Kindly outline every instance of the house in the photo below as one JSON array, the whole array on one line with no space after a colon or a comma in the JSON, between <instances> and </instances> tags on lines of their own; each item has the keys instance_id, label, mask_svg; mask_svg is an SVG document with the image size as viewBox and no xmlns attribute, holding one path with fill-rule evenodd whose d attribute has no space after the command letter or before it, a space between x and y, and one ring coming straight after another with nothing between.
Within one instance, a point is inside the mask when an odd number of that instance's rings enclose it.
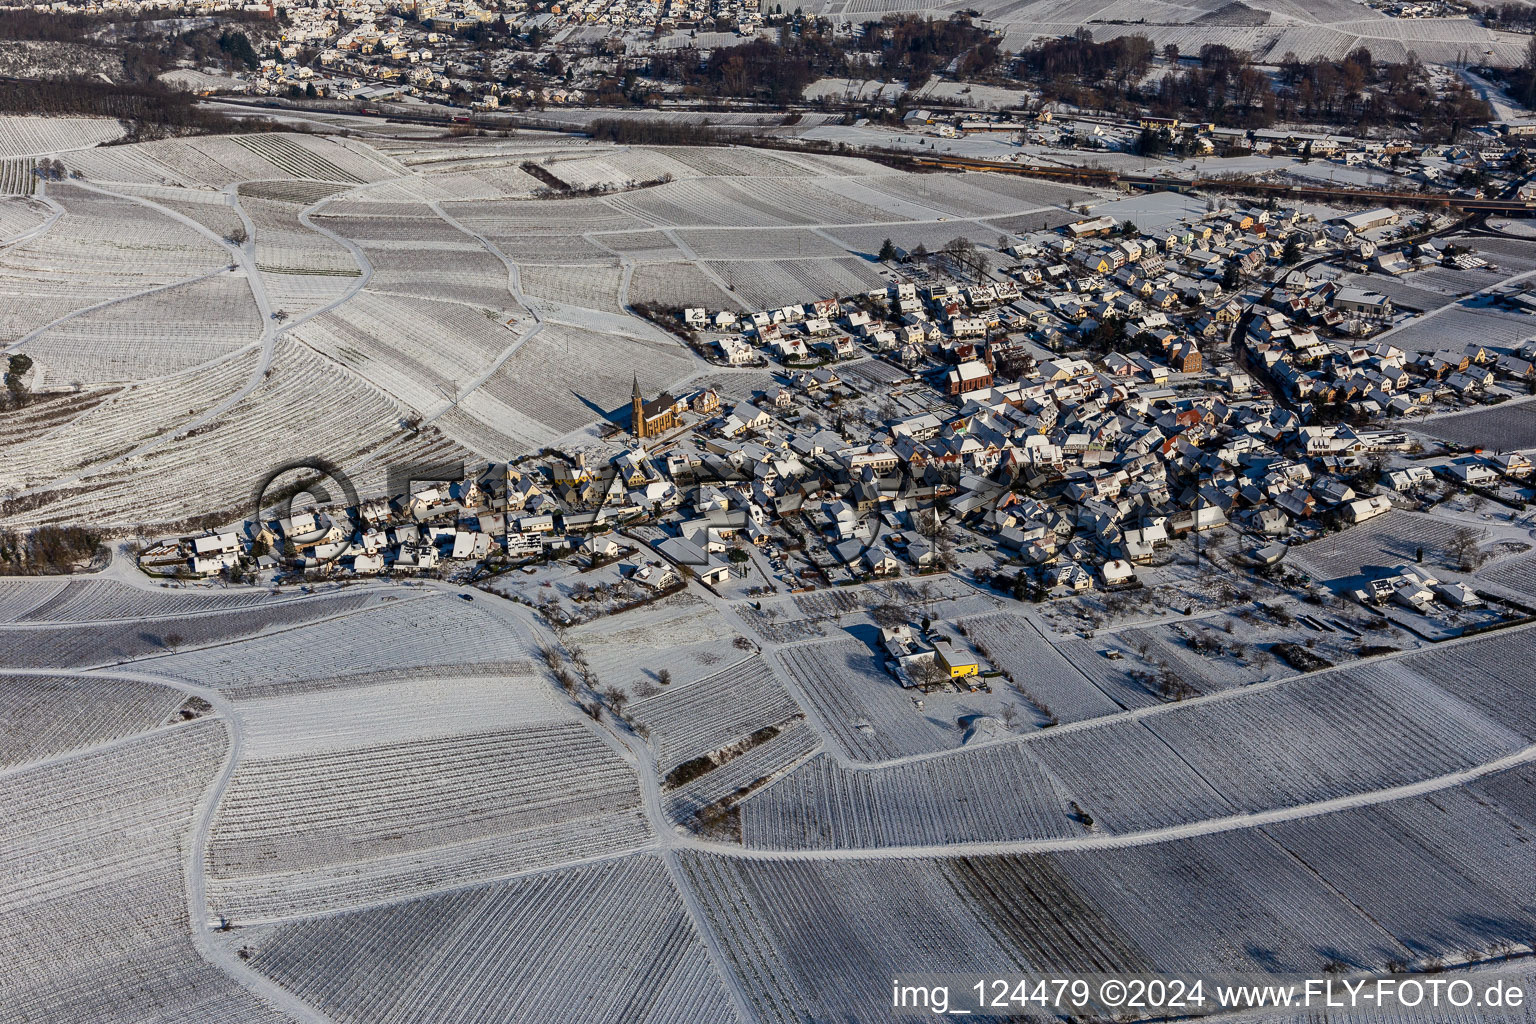
<instances>
[{"instance_id":1,"label":"house","mask_svg":"<svg viewBox=\"0 0 1536 1024\"><path fill-rule=\"evenodd\" d=\"M952 679L979 675L980 669L978 661L968 648L960 648L947 638L942 637L935 639L933 644L936 662L942 670L947 672Z\"/></svg>"},{"instance_id":2,"label":"house","mask_svg":"<svg viewBox=\"0 0 1536 1024\"><path fill-rule=\"evenodd\" d=\"M1341 514L1346 521L1357 524L1392 510L1391 499L1384 495L1376 495L1369 497L1356 499L1348 502L1341 506L1340 510Z\"/></svg>"},{"instance_id":3,"label":"house","mask_svg":"<svg viewBox=\"0 0 1536 1024\"><path fill-rule=\"evenodd\" d=\"M1200 351L1193 341L1185 340L1177 342L1171 346L1169 353L1169 363L1175 371L1183 373L1200 373L1203 369L1203 359Z\"/></svg>"},{"instance_id":4,"label":"house","mask_svg":"<svg viewBox=\"0 0 1536 1024\"><path fill-rule=\"evenodd\" d=\"M1329 303L1338 310L1378 317L1388 317L1392 315L1393 307L1390 299L1380 294L1353 287L1344 287L1337 290Z\"/></svg>"},{"instance_id":5,"label":"house","mask_svg":"<svg viewBox=\"0 0 1536 1024\"><path fill-rule=\"evenodd\" d=\"M1130 563L1124 560L1114 559L1106 562L1101 568L1101 573L1106 587L1121 586L1134 581L1135 573Z\"/></svg>"}]
</instances>

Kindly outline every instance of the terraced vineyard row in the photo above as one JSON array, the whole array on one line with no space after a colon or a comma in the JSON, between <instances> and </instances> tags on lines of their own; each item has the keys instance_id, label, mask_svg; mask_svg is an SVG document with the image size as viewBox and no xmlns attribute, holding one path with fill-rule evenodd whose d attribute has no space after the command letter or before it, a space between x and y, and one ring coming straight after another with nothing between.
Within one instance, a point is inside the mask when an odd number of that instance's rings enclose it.
<instances>
[{"instance_id":1,"label":"terraced vineyard row","mask_svg":"<svg viewBox=\"0 0 1536 1024\"><path fill-rule=\"evenodd\" d=\"M173 688L122 680L0 675L0 766L8 767L41 759L69 750L89 746L149 730L168 722L187 697Z\"/></svg>"},{"instance_id":2,"label":"terraced vineyard row","mask_svg":"<svg viewBox=\"0 0 1536 1024\"><path fill-rule=\"evenodd\" d=\"M737 1024L737 1016L661 862L656 857L630 857L608 863L459 891L383 908L285 926L265 938L251 965L310 1003L338 1024L375 1024L385 1020L432 1024L453 1024L473 1020L519 1020L566 1024ZM359 964L389 964L385 972L356 972Z\"/></svg>"},{"instance_id":3,"label":"terraced vineyard row","mask_svg":"<svg viewBox=\"0 0 1536 1024\"><path fill-rule=\"evenodd\" d=\"M957 746L961 737L947 724L916 710L907 692L886 672L864 644L851 638L784 648L778 655L819 718L851 759L863 761L887 760L909 754L932 752Z\"/></svg>"},{"instance_id":4,"label":"terraced vineyard row","mask_svg":"<svg viewBox=\"0 0 1536 1024\"><path fill-rule=\"evenodd\" d=\"M718 749L763 727L778 725L801 713L799 707L775 679L771 668L761 657L755 656L694 683L632 705L633 715L651 730L652 743L656 747L658 769L664 774L680 764Z\"/></svg>"},{"instance_id":5,"label":"terraced vineyard row","mask_svg":"<svg viewBox=\"0 0 1536 1024\"><path fill-rule=\"evenodd\" d=\"M189 938L181 845L200 794L212 782L226 751L224 725L209 720L160 732L109 750L0 777L0 914L0 957L4 957L6 984L0 1020L80 1024L130 1020L195 1021L211 1024L284 1024L289 1018L264 1006L195 951Z\"/></svg>"},{"instance_id":6,"label":"terraced vineyard row","mask_svg":"<svg viewBox=\"0 0 1536 1024\"><path fill-rule=\"evenodd\" d=\"M301 625L321 617L347 614L365 607L372 599L369 594L343 594L315 602L291 603L226 612L155 620L151 623L117 623L97 628L81 625L68 627L46 626L0 629L0 665L57 668L108 665L141 658L170 654L181 648L217 644Z\"/></svg>"},{"instance_id":7,"label":"terraced vineyard row","mask_svg":"<svg viewBox=\"0 0 1536 1024\"><path fill-rule=\"evenodd\" d=\"M1066 796L1060 794L1044 769L1024 745L1010 744L932 758L910 764L870 770L851 769L823 753L748 801L742 810L743 842L749 846L802 849L875 847L1060 838L1082 834L1082 827L1070 819Z\"/></svg>"},{"instance_id":8,"label":"terraced vineyard row","mask_svg":"<svg viewBox=\"0 0 1536 1024\"><path fill-rule=\"evenodd\" d=\"M35 159L27 158L0 159L0 195L18 195L25 196L32 195L36 189Z\"/></svg>"},{"instance_id":9,"label":"terraced vineyard row","mask_svg":"<svg viewBox=\"0 0 1536 1024\"><path fill-rule=\"evenodd\" d=\"M304 869L373 858L500 833L595 818L639 806L637 779L627 765L579 724L571 723L385 744L242 763L221 804L210 840L209 871L222 878Z\"/></svg>"}]
</instances>

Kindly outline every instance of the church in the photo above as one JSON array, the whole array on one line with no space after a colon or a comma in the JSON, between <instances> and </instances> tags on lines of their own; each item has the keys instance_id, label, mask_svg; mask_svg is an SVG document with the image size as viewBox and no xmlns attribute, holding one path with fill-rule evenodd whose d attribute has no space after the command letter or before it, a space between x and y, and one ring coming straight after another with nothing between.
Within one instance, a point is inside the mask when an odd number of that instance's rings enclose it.
<instances>
[{"instance_id":1,"label":"church","mask_svg":"<svg viewBox=\"0 0 1536 1024\"><path fill-rule=\"evenodd\" d=\"M655 437L679 425L677 416L679 403L670 395L664 392L653 401L647 402L643 399L636 376L634 380L632 395L632 432L637 439Z\"/></svg>"}]
</instances>

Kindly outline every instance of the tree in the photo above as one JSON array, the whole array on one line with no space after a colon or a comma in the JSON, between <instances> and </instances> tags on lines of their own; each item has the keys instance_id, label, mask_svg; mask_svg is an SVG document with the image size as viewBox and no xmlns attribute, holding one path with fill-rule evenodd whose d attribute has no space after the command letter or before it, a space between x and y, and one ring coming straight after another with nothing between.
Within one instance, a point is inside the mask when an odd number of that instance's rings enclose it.
<instances>
[{"instance_id":1,"label":"tree","mask_svg":"<svg viewBox=\"0 0 1536 1024\"><path fill-rule=\"evenodd\" d=\"M175 653L180 646L186 642L184 637L178 633L173 632L165 635L162 639L163 646Z\"/></svg>"},{"instance_id":2,"label":"tree","mask_svg":"<svg viewBox=\"0 0 1536 1024\"><path fill-rule=\"evenodd\" d=\"M665 686L670 684L672 680L672 675L669 669L663 668L657 674L657 680L660 685Z\"/></svg>"},{"instance_id":3,"label":"tree","mask_svg":"<svg viewBox=\"0 0 1536 1024\"><path fill-rule=\"evenodd\" d=\"M1484 538L1483 531L1465 527L1458 527L1452 534L1446 545L1446 555L1463 571L1470 571L1478 566L1482 560L1480 548Z\"/></svg>"},{"instance_id":4,"label":"tree","mask_svg":"<svg viewBox=\"0 0 1536 1024\"><path fill-rule=\"evenodd\" d=\"M615 716L622 717L627 706L629 697L622 689L616 686L608 686L601 691L601 695L613 712Z\"/></svg>"},{"instance_id":5,"label":"tree","mask_svg":"<svg viewBox=\"0 0 1536 1024\"><path fill-rule=\"evenodd\" d=\"M1005 702L999 713L999 719L1005 727L1011 730L1015 727L1021 717L1017 706L1011 702Z\"/></svg>"},{"instance_id":6,"label":"tree","mask_svg":"<svg viewBox=\"0 0 1536 1024\"><path fill-rule=\"evenodd\" d=\"M1235 260L1230 260L1225 266L1221 283L1224 290L1231 291L1236 289L1241 285L1242 277L1240 268Z\"/></svg>"},{"instance_id":7,"label":"tree","mask_svg":"<svg viewBox=\"0 0 1536 1024\"><path fill-rule=\"evenodd\" d=\"M890 238L885 238L882 243L878 255L878 260L882 262L889 262L895 260L897 257L895 246Z\"/></svg>"}]
</instances>

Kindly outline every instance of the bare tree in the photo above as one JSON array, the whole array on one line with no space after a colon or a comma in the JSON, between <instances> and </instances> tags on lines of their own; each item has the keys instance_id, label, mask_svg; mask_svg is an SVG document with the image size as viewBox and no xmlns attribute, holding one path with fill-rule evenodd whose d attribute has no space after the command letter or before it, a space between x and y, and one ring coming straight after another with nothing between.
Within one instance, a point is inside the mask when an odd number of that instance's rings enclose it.
<instances>
[{"instance_id":1,"label":"bare tree","mask_svg":"<svg viewBox=\"0 0 1536 1024\"><path fill-rule=\"evenodd\" d=\"M1011 730L1015 727L1020 718L1020 713L1018 707L1011 702L1007 702L1002 707L998 715L999 719L1005 727Z\"/></svg>"},{"instance_id":2,"label":"bare tree","mask_svg":"<svg viewBox=\"0 0 1536 1024\"><path fill-rule=\"evenodd\" d=\"M1459 526L1451 535L1446 544L1446 553L1449 559L1463 571L1471 571L1481 564L1482 554L1480 549L1484 539L1484 531Z\"/></svg>"},{"instance_id":3,"label":"bare tree","mask_svg":"<svg viewBox=\"0 0 1536 1024\"><path fill-rule=\"evenodd\" d=\"M601 690L601 696L616 716L622 717L629 701L629 696L620 687L611 685Z\"/></svg>"},{"instance_id":4,"label":"bare tree","mask_svg":"<svg viewBox=\"0 0 1536 1024\"><path fill-rule=\"evenodd\" d=\"M660 685L665 686L670 684L672 680L672 675L669 669L663 668L657 674L657 680Z\"/></svg>"}]
</instances>

